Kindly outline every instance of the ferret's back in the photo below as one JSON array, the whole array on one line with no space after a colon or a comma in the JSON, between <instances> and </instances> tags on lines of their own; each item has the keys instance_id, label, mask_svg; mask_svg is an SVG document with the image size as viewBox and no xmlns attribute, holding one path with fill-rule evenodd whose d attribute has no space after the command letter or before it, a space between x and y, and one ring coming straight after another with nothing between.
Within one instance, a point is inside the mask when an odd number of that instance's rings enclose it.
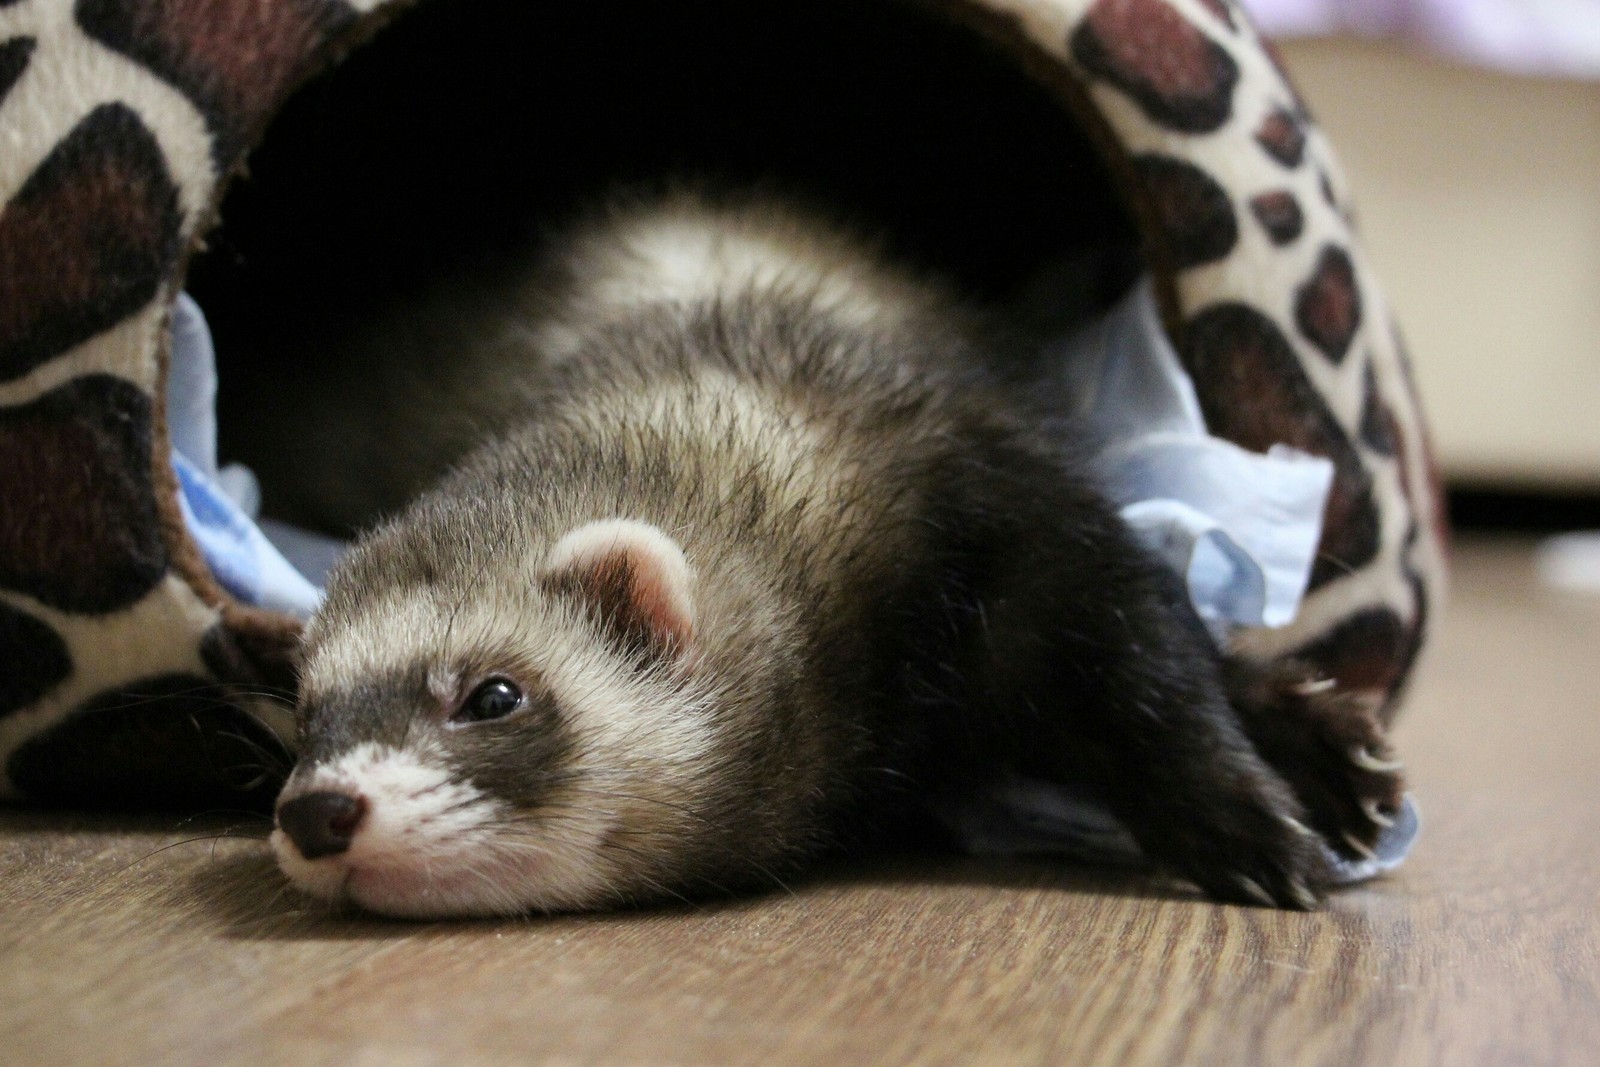
<instances>
[{"instance_id":1,"label":"ferret's back","mask_svg":"<svg viewBox=\"0 0 1600 1067\"><path fill-rule=\"evenodd\" d=\"M259 470L278 516L324 528L356 528L405 505L480 441L541 415L554 397L591 384L560 373L590 358L598 337L625 338L642 312L732 324L745 307L790 308L792 317L820 317L848 331L923 339L915 358L953 367L952 354L974 327L951 309L960 306L938 284L888 265L873 244L804 209L774 198L717 199L683 190L665 198L618 198L553 233L512 267L448 282L367 322L340 342L343 354L318 381L291 385L283 420L263 420L244 458ZM710 345L718 340L710 326L699 332ZM643 340L628 345L637 359Z\"/></svg>"}]
</instances>

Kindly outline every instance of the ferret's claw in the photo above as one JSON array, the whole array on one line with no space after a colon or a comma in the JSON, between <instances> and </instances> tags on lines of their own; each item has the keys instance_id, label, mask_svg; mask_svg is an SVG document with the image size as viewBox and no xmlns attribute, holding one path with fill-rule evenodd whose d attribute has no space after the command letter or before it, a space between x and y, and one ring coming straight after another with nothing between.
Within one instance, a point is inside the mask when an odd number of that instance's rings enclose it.
<instances>
[{"instance_id":1,"label":"ferret's claw","mask_svg":"<svg viewBox=\"0 0 1600 1067\"><path fill-rule=\"evenodd\" d=\"M1404 769L1404 764L1396 760L1385 760L1374 755L1369 749L1364 746L1357 745L1352 747L1349 752L1349 757L1354 764L1361 769L1375 773L1395 773Z\"/></svg>"},{"instance_id":2,"label":"ferret's claw","mask_svg":"<svg viewBox=\"0 0 1600 1067\"><path fill-rule=\"evenodd\" d=\"M1235 874L1234 879L1235 883L1243 890L1246 895L1265 907L1277 907L1278 903L1258 882L1242 874Z\"/></svg>"},{"instance_id":3,"label":"ferret's claw","mask_svg":"<svg viewBox=\"0 0 1600 1067\"><path fill-rule=\"evenodd\" d=\"M1295 904L1301 909L1307 911L1316 910L1319 904L1319 900L1306 884L1297 880L1292 880L1289 884L1289 893Z\"/></svg>"},{"instance_id":4,"label":"ferret's claw","mask_svg":"<svg viewBox=\"0 0 1600 1067\"><path fill-rule=\"evenodd\" d=\"M1394 818L1386 814L1381 810L1380 801L1372 798L1368 798L1361 801L1362 810L1369 820L1378 826L1386 829L1394 825Z\"/></svg>"},{"instance_id":5,"label":"ferret's claw","mask_svg":"<svg viewBox=\"0 0 1600 1067\"><path fill-rule=\"evenodd\" d=\"M1315 839L1319 839L1320 836L1298 819L1291 816L1286 815L1282 817L1283 822L1294 832L1304 837Z\"/></svg>"},{"instance_id":6,"label":"ferret's claw","mask_svg":"<svg viewBox=\"0 0 1600 1067\"><path fill-rule=\"evenodd\" d=\"M1364 858L1370 860L1376 859L1376 854L1373 849L1347 830L1342 836L1347 846L1353 851Z\"/></svg>"}]
</instances>

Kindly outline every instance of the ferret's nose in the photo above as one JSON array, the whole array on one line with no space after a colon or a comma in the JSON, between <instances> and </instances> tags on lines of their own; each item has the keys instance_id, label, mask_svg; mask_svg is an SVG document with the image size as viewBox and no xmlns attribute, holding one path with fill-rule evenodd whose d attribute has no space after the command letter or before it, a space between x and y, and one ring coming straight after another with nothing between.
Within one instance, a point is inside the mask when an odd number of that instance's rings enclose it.
<instances>
[{"instance_id":1,"label":"ferret's nose","mask_svg":"<svg viewBox=\"0 0 1600 1067\"><path fill-rule=\"evenodd\" d=\"M308 860L345 852L367 811L367 803L363 797L338 792L324 791L309 793L292 799L280 805L277 810L278 825Z\"/></svg>"}]
</instances>

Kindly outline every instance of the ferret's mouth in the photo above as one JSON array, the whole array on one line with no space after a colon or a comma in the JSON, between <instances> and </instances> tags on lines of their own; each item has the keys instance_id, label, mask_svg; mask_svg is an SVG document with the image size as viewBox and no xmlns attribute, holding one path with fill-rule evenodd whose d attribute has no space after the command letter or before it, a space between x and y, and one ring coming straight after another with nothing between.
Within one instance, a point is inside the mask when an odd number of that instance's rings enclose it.
<instances>
[{"instance_id":1,"label":"ferret's mouth","mask_svg":"<svg viewBox=\"0 0 1600 1067\"><path fill-rule=\"evenodd\" d=\"M403 918L437 918L493 915L517 908L495 907L491 901L484 899L484 881L473 872L446 874L390 868L352 866L347 869L341 888L343 899L363 909L384 915Z\"/></svg>"},{"instance_id":2,"label":"ferret's mouth","mask_svg":"<svg viewBox=\"0 0 1600 1067\"><path fill-rule=\"evenodd\" d=\"M539 904L525 899L541 882L538 857L520 857L514 871L504 864L488 868L461 858L434 857L427 863L394 863L350 853L307 859L285 833L276 829L270 838L280 868L295 888L312 897L337 904L348 904L376 914L400 918L439 918L504 916L542 910Z\"/></svg>"},{"instance_id":3,"label":"ferret's mouth","mask_svg":"<svg viewBox=\"0 0 1600 1067\"><path fill-rule=\"evenodd\" d=\"M380 915L407 918L431 918L499 914L520 909L492 899L496 895L484 876L473 870L450 871L368 863L341 856L305 860L288 840L279 843L277 833L273 842L279 865L294 887L307 895L336 904L349 904Z\"/></svg>"}]
</instances>

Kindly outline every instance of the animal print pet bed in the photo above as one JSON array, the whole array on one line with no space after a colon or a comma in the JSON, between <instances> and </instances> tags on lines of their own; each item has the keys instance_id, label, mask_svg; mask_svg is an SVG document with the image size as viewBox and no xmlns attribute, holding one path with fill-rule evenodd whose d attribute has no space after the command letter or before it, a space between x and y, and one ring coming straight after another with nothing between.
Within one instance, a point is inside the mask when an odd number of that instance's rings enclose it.
<instances>
[{"instance_id":1,"label":"animal print pet bed","mask_svg":"<svg viewBox=\"0 0 1600 1067\"><path fill-rule=\"evenodd\" d=\"M192 251L214 225L221 192L293 89L365 39L403 3L373 0L0 0L0 796L118 806L265 803L292 731L279 698L293 690L294 614L245 604L225 589L188 530L167 412L172 313ZM1332 479L1307 595L1292 621L1232 631L1235 653L1285 665L1284 740L1310 760L1351 759L1375 777L1371 795L1399 796L1383 741L1442 587L1444 531L1438 479L1399 336L1351 225L1348 193L1330 147L1266 46L1232 0L946 0L936 5L996 42L1041 79L1094 140L1139 228L1156 307L1211 433L1256 454L1284 445L1331 463Z\"/></svg>"}]
</instances>

